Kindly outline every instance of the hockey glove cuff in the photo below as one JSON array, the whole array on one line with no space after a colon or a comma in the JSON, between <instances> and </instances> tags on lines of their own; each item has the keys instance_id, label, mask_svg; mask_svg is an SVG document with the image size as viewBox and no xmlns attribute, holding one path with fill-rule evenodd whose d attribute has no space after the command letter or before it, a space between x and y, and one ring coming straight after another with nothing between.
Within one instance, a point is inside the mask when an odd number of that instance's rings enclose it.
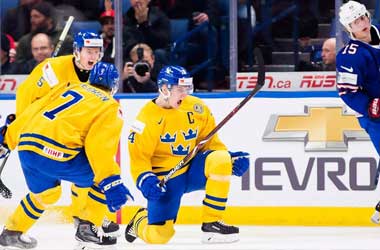
<instances>
[{"instance_id":1,"label":"hockey glove cuff","mask_svg":"<svg viewBox=\"0 0 380 250\"><path fill-rule=\"evenodd\" d=\"M148 171L150 172L145 172L139 175L137 179L137 187L142 193L145 198L149 200L157 200L159 199L165 194L166 190L166 185L160 186L160 181L156 175L152 172Z\"/></svg>"},{"instance_id":2,"label":"hockey glove cuff","mask_svg":"<svg viewBox=\"0 0 380 250\"><path fill-rule=\"evenodd\" d=\"M250 153L239 151L237 152L229 152L231 156L233 166L232 171L233 175L238 176L242 176L248 169L250 165L249 154Z\"/></svg>"},{"instance_id":3,"label":"hockey glove cuff","mask_svg":"<svg viewBox=\"0 0 380 250\"><path fill-rule=\"evenodd\" d=\"M369 118L376 120L380 118L380 100L379 98L375 98L371 100L370 101L368 105L368 112Z\"/></svg>"},{"instance_id":4,"label":"hockey glove cuff","mask_svg":"<svg viewBox=\"0 0 380 250\"><path fill-rule=\"evenodd\" d=\"M122 205L126 203L128 199L134 200L134 199L127 187L124 185L120 177L120 175L116 175L105 178L103 181L99 182L99 186L103 191L106 197L106 201L109 211L114 212L115 212L120 209Z\"/></svg>"}]
</instances>

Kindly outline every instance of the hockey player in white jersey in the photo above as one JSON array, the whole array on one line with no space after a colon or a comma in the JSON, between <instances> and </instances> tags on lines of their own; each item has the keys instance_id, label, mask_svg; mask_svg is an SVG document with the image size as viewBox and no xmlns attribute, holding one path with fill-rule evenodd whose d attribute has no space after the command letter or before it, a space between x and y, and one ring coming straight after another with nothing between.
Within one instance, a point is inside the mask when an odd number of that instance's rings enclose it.
<instances>
[{"instance_id":1,"label":"hockey player in white jersey","mask_svg":"<svg viewBox=\"0 0 380 250\"><path fill-rule=\"evenodd\" d=\"M339 20L349 34L351 39L338 53L336 62L337 78L337 87L341 98L348 106L358 113L357 117L361 127L367 132L378 154L380 155L380 53L380 29L375 25L371 25L371 18L369 13L364 5L355 1L349 1L341 6L339 14ZM372 222L379 223L379 213L376 211L372 218ZM378 203L376 210L380 210Z\"/></svg>"}]
</instances>

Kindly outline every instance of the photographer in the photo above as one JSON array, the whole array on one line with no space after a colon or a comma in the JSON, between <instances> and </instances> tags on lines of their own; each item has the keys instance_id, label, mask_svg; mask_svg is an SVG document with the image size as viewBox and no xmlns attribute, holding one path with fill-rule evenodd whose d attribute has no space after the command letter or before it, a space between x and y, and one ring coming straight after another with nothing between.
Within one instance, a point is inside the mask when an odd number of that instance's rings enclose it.
<instances>
[{"instance_id":1,"label":"photographer","mask_svg":"<svg viewBox=\"0 0 380 250\"><path fill-rule=\"evenodd\" d=\"M153 66L154 68L155 60L154 55L152 50L147 44L141 43L135 45L130 52L130 61L126 62L123 71L123 77L122 75L123 83L123 88L124 92L132 93L137 92L137 93L150 92L157 92L157 87L156 82L152 80Z\"/></svg>"}]
</instances>

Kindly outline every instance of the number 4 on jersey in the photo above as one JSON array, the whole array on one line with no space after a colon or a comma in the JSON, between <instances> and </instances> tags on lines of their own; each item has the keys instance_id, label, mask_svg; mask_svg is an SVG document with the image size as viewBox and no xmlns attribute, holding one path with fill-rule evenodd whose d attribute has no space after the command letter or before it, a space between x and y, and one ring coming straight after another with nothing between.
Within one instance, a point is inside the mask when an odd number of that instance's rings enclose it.
<instances>
[{"instance_id":1,"label":"number 4 on jersey","mask_svg":"<svg viewBox=\"0 0 380 250\"><path fill-rule=\"evenodd\" d=\"M128 137L128 140L131 142L129 143L134 143L135 139L135 136L136 132L131 132Z\"/></svg>"}]
</instances>

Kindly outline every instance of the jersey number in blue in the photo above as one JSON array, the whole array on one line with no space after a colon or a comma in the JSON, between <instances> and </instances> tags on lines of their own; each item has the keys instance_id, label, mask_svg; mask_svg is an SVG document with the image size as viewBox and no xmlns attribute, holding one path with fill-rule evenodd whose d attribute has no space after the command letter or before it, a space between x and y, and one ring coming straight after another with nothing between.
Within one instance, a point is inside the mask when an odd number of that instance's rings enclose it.
<instances>
[{"instance_id":1,"label":"jersey number in blue","mask_svg":"<svg viewBox=\"0 0 380 250\"><path fill-rule=\"evenodd\" d=\"M131 132L129 136L128 137L128 141L129 139L130 143L134 143L135 139L135 136L136 132Z\"/></svg>"},{"instance_id":2,"label":"jersey number in blue","mask_svg":"<svg viewBox=\"0 0 380 250\"><path fill-rule=\"evenodd\" d=\"M67 102L66 102L54 109L53 110L44 112L44 116L52 120L56 118L56 116L58 113L67 109L71 106L76 104L77 103L82 99L83 99L83 96L76 92L71 90L68 91L62 94L62 97L66 97L70 96L74 99L72 99Z\"/></svg>"}]
</instances>

